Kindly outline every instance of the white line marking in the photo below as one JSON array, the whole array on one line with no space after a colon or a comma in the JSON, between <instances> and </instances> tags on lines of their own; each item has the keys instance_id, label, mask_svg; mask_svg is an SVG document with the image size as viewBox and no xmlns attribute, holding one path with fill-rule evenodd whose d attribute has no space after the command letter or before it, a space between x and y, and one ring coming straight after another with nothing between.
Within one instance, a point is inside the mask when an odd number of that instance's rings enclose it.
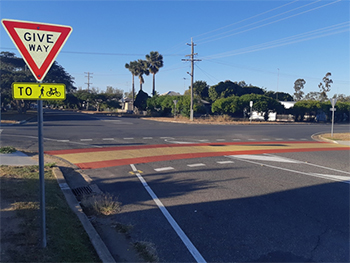
<instances>
[{"instance_id":1,"label":"white line marking","mask_svg":"<svg viewBox=\"0 0 350 263\"><path fill-rule=\"evenodd\" d=\"M153 139L153 137L143 137L143 139L147 140L148 139Z\"/></svg>"},{"instance_id":2,"label":"white line marking","mask_svg":"<svg viewBox=\"0 0 350 263\"><path fill-rule=\"evenodd\" d=\"M57 142L69 142L69 140L57 140Z\"/></svg>"},{"instance_id":3,"label":"white line marking","mask_svg":"<svg viewBox=\"0 0 350 263\"><path fill-rule=\"evenodd\" d=\"M0 135L2 133L3 129L0 129Z\"/></svg>"},{"instance_id":4,"label":"white line marking","mask_svg":"<svg viewBox=\"0 0 350 263\"><path fill-rule=\"evenodd\" d=\"M235 157L239 159L244 159L262 161L269 161L276 162L293 163L302 163L302 162L290 159L277 156L265 155L236 155Z\"/></svg>"},{"instance_id":5,"label":"white line marking","mask_svg":"<svg viewBox=\"0 0 350 263\"><path fill-rule=\"evenodd\" d=\"M135 139L131 137L129 138L122 138L125 140L131 140Z\"/></svg>"},{"instance_id":6,"label":"white line marking","mask_svg":"<svg viewBox=\"0 0 350 263\"><path fill-rule=\"evenodd\" d=\"M277 138L274 140L282 141L284 139L282 138Z\"/></svg>"},{"instance_id":7,"label":"white line marking","mask_svg":"<svg viewBox=\"0 0 350 263\"><path fill-rule=\"evenodd\" d=\"M190 142L176 141L172 141L164 140L170 143L179 144L193 144L197 142Z\"/></svg>"},{"instance_id":8,"label":"white line marking","mask_svg":"<svg viewBox=\"0 0 350 263\"><path fill-rule=\"evenodd\" d=\"M160 139L172 139L172 140L176 138L170 137L160 137Z\"/></svg>"},{"instance_id":9,"label":"white line marking","mask_svg":"<svg viewBox=\"0 0 350 263\"><path fill-rule=\"evenodd\" d=\"M234 163L234 161L217 161L218 164L227 164Z\"/></svg>"},{"instance_id":10,"label":"white line marking","mask_svg":"<svg viewBox=\"0 0 350 263\"><path fill-rule=\"evenodd\" d=\"M80 141L92 141L94 139L80 139Z\"/></svg>"},{"instance_id":11,"label":"white line marking","mask_svg":"<svg viewBox=\"0 0 350 263\"><path fill-rule=\"evenodd\" d=\"M195 164L189 164L186 166L190 167L194 167L205 166L207 165L202 163L199 163Z\"/></svg>"},{"instance_id":12,"label":"white line marking","mask_svg":"<svg viewBox=\"0 0 350 263\"><path fill-rule=\"evenodd\" d=\"M239 159L246 162L255 164L259 165L263 165L263 166L281 170L299 174L301 174L316 177L333 181L336 181L344 183L350 184L350 177L340 177L345 179L342 180L338 178L341 176L336 176L322 175L318 174L310 173L299 171L289 169L266 164L248 160L243 159ZM231 158L236 158L236 156L235 155L231 155L229 156L225 156Z\"/></svg>"},{"instance_id":13,"label":"white line marking","mask_svg":"<svg viewBox=\"0 0 350 263\"><path fill-rule=\"evenodd\" d=\"M233 141L241 141L241 139L233 139Z\"/></svg>"},{"instance_id":14,"label":"white line marking","mask_svg":"<svg viewBox=\"0 0 350 263\"><path fill-rule=\"evenodd\" d=\"M293 159L289 158L287 159L293 160L298 162L303 163L307 165L314 166L320 168L326 169L338 172L348 174L350 175L350 172L340 170L327 167L319 165L306 162L300 161ZM263 154L266 155L272 156L276 156L278 155L268 154Z\"/></svg>"},{"instance_id":15,"label":"white line marking","mask_svg":"<svg viewBox=\"0 0 350 263\"><path fill-rule=\"evenodd\" d=\"M307 141L309 139L303 138L302 137L301 141Z\"/></svg>"},{"instance_id":16,"label":"white line marking","mask_svg":"<svg viewBox=\"0 0 350 263\"><path fill-rule=\"evenodd\" d=\"M208 142L210 140L204 139L203 140L199 140L199 142Z\"/></svg>"},{"instance_id":17,"label":"white line marking","mask_svg":"<svg viewBox=\"0 0 350 263\"><path fill-rule=\"evenodd\" d=\"M217 142L222 141L227 141L224 139L216 139L216 141L219 141Z\"/></svg>"},{"instance_id":18,"label":"white line marking","mask_svg":"<svg viewBox=\"0 0 350 263\"><path fill-rule=\"evenodd\" d=\"M173 170L175 168L171 167L162 167L164 168L159 168L153 169L158 172L161 171Z\"/></svg>"},{"instance_id":19,"label":"white line marking","mask_svg":"<svg viewBox=\"0 0 350 263\"><path fill-rule=\"evenodd\" d=\"M130 164L131 167L142 184L159 208L167 220L190 252L197 262L201 262L205 263L206 261L205 260L200 253L186 235L171 215L147 183L141 175L136 168L134 164Z\"/></svg>"},{"instance_id":20,"label":"white line marking","mask_svg":"<svg viewBox=\"0 0 350 263\"><path fill-rule=\"evenodd\" d=\"M247 139L250 141L255 141L257 139L249 138L251 139Z\"/></svg>"},{"instance_id":21,"label":"white line marking","mask_svg":"<svg viewBox=\"0 0 350 263\"><path fill-rule=\"evenodd\" d=\"M261 139L264 141L268 141L270 139L265 138Z\"/></svg>"},{"instance_id":22,"label":"white line marking","mask_svg":"<svg viewBox=\"0 0 350 263\"><path fill-rule=\"evenodd\" d=\"M102 140L108 141L106 140L110 141L115 139L113 138L103 138Z\"/></svg>"},{"instance_id":23,"label":"white line marking","mask_svg":"<svg viewBox=\"0 0 350 263\"><path fill-rule=\"evenodd\" d=\"M293 140L293 141L297 139L291 138L287 139L289 140Z\"/></svg>"}]
</instances>

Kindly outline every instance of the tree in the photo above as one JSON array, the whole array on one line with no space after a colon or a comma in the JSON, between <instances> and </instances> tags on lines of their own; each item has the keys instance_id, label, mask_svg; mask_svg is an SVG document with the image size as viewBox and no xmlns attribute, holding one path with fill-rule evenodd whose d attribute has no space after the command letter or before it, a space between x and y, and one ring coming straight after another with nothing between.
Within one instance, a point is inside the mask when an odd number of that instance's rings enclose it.
<instances>
[{"instance_id":1,"label":"tree","mask_svg":"<svg viewBox=\"0 0 350 263\"><path fill-rule=\"evenodd\" d=\"M142 85L144 82L143 74L145 74L147 77L149 74L148 64L147 61L139 59L136 64L136 73L139 78L140 82L140 90L142 90Z\"/></svg>"},{"instance_id":2,"label":"tree","mask_svg":"<svg viewBox=\"0 0 350 263\"><path fill-rule=\"evenodd\" d=\"M142 89L139 91L134 102L134 106L140 111L145 111L147 108L147 101L150 97L146 92L142 91Z\"/></svg>"},{"instance_id":3,"label":"tree","mask_svg":"<svg viewBox=\"0 0 350 263\"><path fill-rule=\"evenodd\" d=\"M153 76L153 83L152 96L156 95L155 94L155 75L163 65L163 56L156 51L151 51L149 55L146 55L146 60L148 64L149 71Z\"/></svg>"},{"instance_id":4,"label":"tree","mask_svg":"<svg viewBox=\"0 0 350 263\"><path fill-rule=\"evenodd\" d=\"M209 85L204 81L197 81L193 83L193 91L195 95L199 96L200 99L204 100L208 100L209 98Z\"/></svg>"},{"instance_id":5,"label":"tree","mask_svg":"<svg viewBox=\"0 0 350 263\"><path fill-rule=\"evenodd\" d=\"M264 94L264 95L274 99L278 98L279 101L293 101L293 97L288 93L282 92L280 92L269 91Z\"/></svg>"},{"instance_id":6,"label":"tree","mask_svg":"<svg viewBox=\"0 0 350 263\"><path fill-rule=\"evenodd\" d=\"M131 61L129 65L128 63L125 64L125 68L129 69L130 73L131 71L132 77L132 100L134 103L135 99L135 95L134 82L134 77L138 75L137 66L137 61Z\"/></svg>"},{"instance_id":7,"label":"tree","mask_svg":"<svg viewBox=\"0 0 350 263\"><path fill-rule=\"evenodd\" d=\"M309 92L305 97L304 99L307 100L313 100L320 101L321 99L321 93L319 92Z\"/></svg>"},{"instance_id":8,"label":"tree","mask_svg":"<svg viewBox=\"0 0 350 263\"><path fill-rule=\"evenodd\" d=\"M329 78L331 75L331 73L329 71L322 80L324 83L324 85L321 81L320 84L317 86L319 87L321 92L320 93L321 96L320 97L321 101L323 101L327 100L327 92L331 91L330 90L331 85L330 84L334 82Z\"/></svg>"},{"instance_id":9,"label":"tree","mask_svg":"<svg viewBox=\"0 0 350 263\"><path fill-rule=\"evenodd\" d=\"M306 84L306 81L303 79L297 79L294 83L294 91L295 89L294 97L295 101L299 101L303 98L304 92L301 90L303 89L305 84Z\"/></svg>"}]
</instances>

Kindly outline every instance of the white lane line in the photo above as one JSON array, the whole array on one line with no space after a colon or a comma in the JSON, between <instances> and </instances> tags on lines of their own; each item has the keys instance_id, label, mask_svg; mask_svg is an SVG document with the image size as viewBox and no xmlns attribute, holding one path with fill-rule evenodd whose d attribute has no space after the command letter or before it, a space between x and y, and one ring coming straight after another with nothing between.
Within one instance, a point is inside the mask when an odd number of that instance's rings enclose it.
<instances>
[{"instance_id":1,"label":"white lane line","mask_svg":"<svg viewBox=\"0 0 350 263\"><path fill-rule=\"evenodd\" d=\"M111 141L115 139L113 138L103 138L102 140L107 141Z\"/></svg>"},{"instance_id":2,"label":"white lane line","mask_svg":"<svg viewBox=\"0 0 350 263\"><path fill-rule=\"evenodd\" d=\"M194 164L189 164L186 166L191 167L195 167L206 166L206 164L201 163L198 163Z\"/></svg>"},{"instance_id":3,"label":"white lane line","mask_svg":"<svg viewBox=\"0 0 350 263\"><path fill-rule=\"evenodd\" d=\"M149 139L153 139L153 137L143 137L143 139L148 140Z\"/></svg>"},{"instance_id":4,"label":"white lane line","mask_svg":"<svg viewBox=\"0 0 350 263\"><path fill-rule=\"evenodd\" d=\"M160 137L160 139L171 139L172 140L176 138L171 137Z\"/></svg>"},{"instance_id":5,"label":"white lane line","mask_svg":"<svg viewBox=\"0 0 350 263\"><path fill-rule=\"evenodd\" d=\"M209 140L205 139L201 140L198 141L200 142L209 142Z\"/></svg>"},{"instance_id":6,"label":"white lane line","mask_svg":"<svg viewBox=\"0 0 350 263\"><path fill-rule=\"evenodd\" d=\"M329 180L334 181L350 184L350 177L348 176L341 176L331 175L327 175L312 173L304 172L275 166L249 160L243 159L241 159L239 160L258 165L272 168L289 172L306 175ZM232 155L228 156L225 156L231 158L235 158L238 156Z\"/></svg>"},{"instance_id":7,"label":"white lane line","mask_svg":"<svg viewBox=\"0 0 350 263\"><path fill-rule=\"evenodd\" d=\"M171 167L164 167L160 168L155 168L154 170L158 172L161 171L173 170L175 168Z\"/></svg>"},{"instance_id":8,"label":"white lane line","mask_svg":"<svg viewBox=\"0 0 350 263\"><path fill-rule=\"evenodd\" d=\"M275 140L282 141L284 139L282 138L275 138Z\"/></svg>"},{"instance_id":9,"label":"white lane line","mask_svg":"<svg viewBox=\"0 0 350 263\"><path fill-rule=\"evenodd\" d=\"M131 140L135 139L131 137L129 138L122 138L125 140Z\"/></svg>"},{"instance_id":10,"label":"white lane line","mask_svg":"<svg viewBox=\"0 0 350 263\"><path fill-rule=\"evenodd\" d=\"M233 139L233 141L241 141L241 139Z\"/></svg>"},{"instance_id":11,"label":"white lane line","mask_svg":"<svg viewBox=\"0 0 350 263\"><path fill-rule=\"evenodd\" d=\"M191 142L177 141L172 141L164 140L170 143L177 144L193 144L197 142Z\"/></svg>"},{"instance_id":12,"label":"white lane line","mask_svg":"<svg viewBox=\"0 0 350 263\"><path fill-rule=\"evenodd\" d=\"M234 161L217 161L218 164L229 164L234 163Z\"/></svg>"},{"instance_id":13,"label":"white lane line","mask_svg":"<svg viewBox=\"0 0 350 263\"><path fill-rule=\"evenodd\" d=\"M292 138L288 138L288 140L296 141L295 140L297 139Z\"/></svg>"},{"instance_id":14,"label":"white lane line","mask_svg":"<svg viewBox=\"0 0 350 263\"><path fill-rule=\"evenodd\" d=\"M270 139L266 138L261 139L264 141L268 141Z\"/></svg>"},{"instance_id":15,"label":"white lane line","mask_svg":"<svg viewBox=\"0 0 350 263\"><path fill-rule=\"evenodd\" d=\"M71 140L57 140L57 142L69 142Z\"/></svg>"},{"instance_id":16,"label":"white lane line","mask_svg":"<svg viewBox=\"0 0 350 263\"><path fill-rule=\"evenodd\" d=\"M80 141L92 141L94 139L80 139Z\"/></svg>"},{"instance_id":17,"label":"white lane line","mask_svg":"<svg viewBox=\"0 0 350 263\"><path fill-rule=\"evenodd\" d=\"M291 159L278 156L270 155L235 155L236 158L241 159L264 161L281 162L288 163L302 163L301 161L293 160Z\"/></svg>"},{"instance_id":18,"label":"white lane line","mask_svg":"<svg viewBox=\"0 0 350 263\"><path fill-rule=\"evenodd\" d=\"M247 139L250 141L255 141L257 139L249 138L251 139Z\"/></svg>"},{"instance_id":19,"label":"white lane line","mask_svg":"<svg viewBox=\"0 0 350 263\"><path fill-rule=\"evenodd\" d=\"M224 139L216 139L216 141L219 141L217 142L222 141L227 141Z\"/></svg>"},{"instance_id":20,"label":"white lane line","mask_svg":"<svg viewBox=\"0 0 350 263\"><path fill-rule=\"evenodd\" d=\"M309 139L303 138L302 137L301 141L307 141Z\"/></svg>"},{"instance_id":21,"label":"white lane line","mask_svg":"<svg viewBox=\"0 0 350 263\"><path fill-rule=\"evenodd\" d=\"M175 220L168 211L163 204L144 179L141 175L136 168L134 164L130 164L131 167L142 184L159 208L167 220L180 238L185 245L196 261L197 262L205 263L206 261L205 260L200 253L193 244L180 227Z\"/></svg>"}]
</instances>

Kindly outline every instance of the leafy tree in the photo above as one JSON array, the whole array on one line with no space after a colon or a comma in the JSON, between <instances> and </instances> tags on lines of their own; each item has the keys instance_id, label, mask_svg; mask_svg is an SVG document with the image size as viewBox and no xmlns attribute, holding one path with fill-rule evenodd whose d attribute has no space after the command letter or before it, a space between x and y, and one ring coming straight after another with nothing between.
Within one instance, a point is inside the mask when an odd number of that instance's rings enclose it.
<instances>
[{"instance_id":1,"label":"leafy tree","mask_svg":"<svg viewBox=\"0 0 350 263\"><path fill-rule=\"evenodd\" d=\"M321 101L321 93L319 92L310 92L305 96L304 100L310 100Z\"/></svg>"},{"instance_id":2,"label":"leafy tree","mask_svg":"<svg viewBox=\"0 0 350 263\"><path fill-rule=\"evenodd\" d=\"M293 97L288 93L283 92L279 92L269 91L265 93L265 95L273 99L275 99L277 100L277 97L279 101L293 101Z\"/></svg>"},{"instance_id":3,"label":"leafy tree","mask_svg":"<svg viewBox=\"0 0 350 263\"><path fill-rule=\"evenodd\" d=\"M147 101L150 97L146 92L142 91L142 88L138 93L134 102L134 106L140 111L146 111L147 109Z\"/></svg>"},{"instance_id":4,"label":"leafy tree","mask_svg":"<svg viewBox=\"0 0 350 263\"><path fill-rule=\"evenodd\" d=\"M221 98L216 100L212 105L212 112L215 113L222 114L231 115L231 116L238 112L241 114L242 114L242 107L240 99L238 96L230 96L232 97L225 98Z\"/></svg>"},{"instance_id":5,"label":"leafy tree","mask_svg":"<svg viewBox=\"0 0 350 263\"><path fill-rule=\"evenodd\" d=\"M322 80L325 83L320 82L320 84L318 86L320 90L320 97L321 101L323 101L327 100L327 92L331 91L330 90L331 85L333 82L330 78L331 74L329 71Z\"/></svg>"},{"instance_id":6,"label":"leafy tree","mask_svg":"<svg viewBox=\"0 0 350 263\"><path fill-rule=\"evenodd\" d=\"M152 96L156 95L155 94L155 75L163 65L163 56L156 51L151 51L149 55L146 55L146 60L148 64L149 71L153 76L153 83Z\"/></svg>"},{"instance_id":7,"label":"leafy tree","mask_svg":"<svg viewBox=\"0 0 350 263\"><path fill-rule=\"evenodd\" d=\"M193 83L193 91L195 95L199 96L200 99L204 100L208 100L209 98L209 85L204 81L197 81Z\"/></svg>"},{"instance_id":8,"label":"leafy tree","mask_svg":"<svg viewBox=\"0 0 350 263\"><path fill-rule=\"evenodd\" d=\"M303 89L305 84L306 84L306 81L303 79L297 79L294 83L294 88L295 92L294 93L294 97L295 101L299 101L302 100L304 93L302 90Z\"/></svg>"},{"instance_id":9,"label":"leafy tree","mask_svg":"<svg viewBox=\"0 0 350 263\"><path fill-rule=\"evenodd\" d=\"M144 82L143 74L145 74L147 77L149 74L148 64L147 61L139 59L136 64L136 68L137 76L139 77L140 83L140 90L142 90L142 85Z\"/></svg>"},{"instance_id":10,"label":"leafy tree","mask_svg":"<svg viewBox=\"0 0 350 263\"><path fill-rule=\"evenodd\" d=\"M209 90L209 97L212 102L214 102L216 99L229 97L233 95L240 96L242 93L242 87L235 83L228 80L227 81L218 83L219 84L210 87Z\"/></svg>"}]
</instances>

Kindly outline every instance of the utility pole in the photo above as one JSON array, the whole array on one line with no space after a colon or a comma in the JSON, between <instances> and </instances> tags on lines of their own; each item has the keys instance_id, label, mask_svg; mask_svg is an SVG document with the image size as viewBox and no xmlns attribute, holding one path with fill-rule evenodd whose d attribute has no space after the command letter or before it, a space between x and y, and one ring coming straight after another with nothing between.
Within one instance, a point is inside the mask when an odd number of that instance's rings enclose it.
<instances>
[{"instance_id":1,"label":"utility pole","mask_svg":"<svg viewBox=\"0 0 350 263\"><path fill-rule=\"evenodd\" d=\"M92 74L90 75L94 74L89 72L83 72L88 75L86 76L84 76L88 78L88 82L84 84L87 84L88 85L88 89L87 89L89 92L90 88L90 84L93 84L89 81L91 80L89 79L93 77L89 75Z\"/></svg>"},{"instance_id":2,"label":"utility pole","mask_svg":"<svg viewBox=\"0 0 350 263\"><path fill-rule=\"evenodd\" d=\"M190 120L193 121L193 88L194 70L194 62L197 61L202 61L198 59L194 59L194 56L199 54L195 53L194 52L194 48L195 44L193 42L193 38L191 38L191 44L186 43L188 44L187 45L191 46L191 53L190 55L186 55L186 57L190 57L190 59L182 59L182 61L191 61L191 73L187 72L191 77L191 98L190 115Z\"/></svg>"}]
</instances>

